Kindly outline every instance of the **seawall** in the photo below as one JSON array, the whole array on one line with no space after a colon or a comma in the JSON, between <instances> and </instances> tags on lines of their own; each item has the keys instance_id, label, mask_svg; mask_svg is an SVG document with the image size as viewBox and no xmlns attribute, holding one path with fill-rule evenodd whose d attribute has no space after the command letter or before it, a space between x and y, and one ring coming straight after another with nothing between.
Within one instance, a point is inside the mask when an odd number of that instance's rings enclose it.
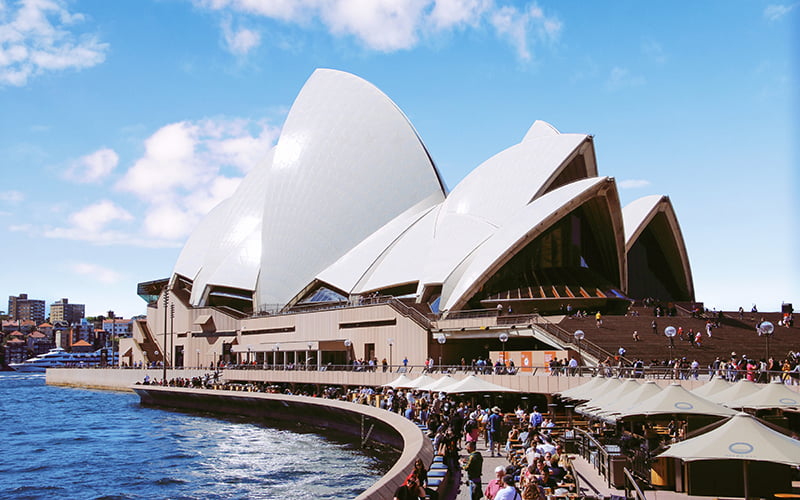
<instances>
[{"instance_id":1,"label":"seawall","mask_svg":"<svg viewBox=\"0 0 800 500\"><path fill-rule=\"evenodd\" d=\"M140 396L142 404L217 413L242 415L291 423L299 423L313 428L333 430L360 438L364 432L367 440L376 441L401 451L399 459L381 479L356 498L360 499L391 499L396 489L413 469L414 462L418 458L429 465L433 458L433 449L430 441L413 422L397 414L369 406L328 399L278 394L138 385L131 388Z\"/></svg>"}]
</instances>

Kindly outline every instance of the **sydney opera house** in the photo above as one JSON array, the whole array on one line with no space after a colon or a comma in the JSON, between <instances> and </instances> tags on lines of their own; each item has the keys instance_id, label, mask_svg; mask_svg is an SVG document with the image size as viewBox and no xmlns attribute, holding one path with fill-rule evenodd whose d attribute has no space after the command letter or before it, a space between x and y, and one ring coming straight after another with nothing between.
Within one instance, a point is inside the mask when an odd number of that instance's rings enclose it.
<instances>
[{"instance_id":1,"label":"sydney opera house","mask_svg":"<svg viewBox=\"0 0 800 500\"><path fill-rule=\"evenodd\" d=\"M353 75L333 70L316 70L305 84L290 110L275 147L241 183L234 195L211 211L188 239L169 278L139 284L139 294L148 301L147 319L137 322L133 339L125 339L120 352L125 363L161 361L177 366L203 366L224 361L315 366L342 364L354 359L384 359L420 364L428 357L444 356L446 364L499 351L498 332L509 333L502 349L529 353L523 364L536 362L534 351L567 348L549 343L530 319L571 310L623 312L632 300L650 297L677 302L694 300L692 275L678 221L668 196L646 196L622 208L614 178L599 175L592 136L560 132L545 121L535 121L520 142L484 161L449 192L420 136L397 105L373 85Z\"/></svg>"}]
</instances>

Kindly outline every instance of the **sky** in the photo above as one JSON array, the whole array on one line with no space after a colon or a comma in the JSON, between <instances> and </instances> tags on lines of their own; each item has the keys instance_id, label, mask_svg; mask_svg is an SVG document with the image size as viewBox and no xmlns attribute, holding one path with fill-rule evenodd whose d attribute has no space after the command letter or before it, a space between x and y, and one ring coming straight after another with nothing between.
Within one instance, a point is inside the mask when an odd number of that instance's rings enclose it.
<instances>
[{"instance_id":1,"label":"sky","mask_svg":"<svg viewBox=\"0 0 800 500\"><path fill-rule=\"evenodd\" d=\"M535 119L546 120L562 132L593 134L600 175L615 177L623 205L649 194L669 194L680 222L693 271L696 297L710 308L777 310L784 301L800 309L798 166L798 81L800 2L707 0L702 2L437 0L0 0L0 254L5 267L0 277L0 309L6 309L5 296L23 293L51 304L62 297L86 305L87 316L114 312L125 317L146 313L146 303L136 295L136 283L168 277L187 236L209 210L232 193L240 180L274 144L293 99L316 67L352 72L377 86L402 109L417 130L450 190L484 160L519 142Z\"/></svg>"}]
</instances>

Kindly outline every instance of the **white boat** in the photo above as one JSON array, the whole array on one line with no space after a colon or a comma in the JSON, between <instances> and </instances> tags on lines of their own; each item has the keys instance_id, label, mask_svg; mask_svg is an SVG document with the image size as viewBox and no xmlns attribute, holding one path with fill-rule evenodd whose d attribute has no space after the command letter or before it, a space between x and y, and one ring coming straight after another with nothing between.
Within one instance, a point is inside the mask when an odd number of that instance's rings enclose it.
<instances>
[{"instance_id":1,"label":"white boat","mask_svg":"<svg viewBox=\"0 0 800 500\"><path fill-rule=\"evenodd\" d=\"M10 363L9 367L16 371L25 372L45 372L47 368L72 367L92 367L101 365L102 356L101 353L102 349L89 353L70 353L59 347L57 347L47 352L28 359L21 363ZM115 352L113 362L109 353L107 363L117 365L118 353Z\"/></svg>"}]
</instances>

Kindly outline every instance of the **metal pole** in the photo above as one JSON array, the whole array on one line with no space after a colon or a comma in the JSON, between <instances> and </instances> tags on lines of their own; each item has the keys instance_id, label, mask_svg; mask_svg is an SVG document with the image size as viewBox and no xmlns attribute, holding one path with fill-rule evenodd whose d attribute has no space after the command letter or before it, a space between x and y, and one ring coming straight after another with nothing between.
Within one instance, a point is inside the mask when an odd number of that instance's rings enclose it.
<instances>
[{"instance_id":1,"label":"metal pole","mask_svg":"<svg viewBox=\"0 0 800 500\"><path fill-rule=\"evenodd\" d=\"M163 372L162 385L167 385L167 380L166 382L167 374L166 360L167 338L167 324L169 300L169 291L167 287L164 287L164 300L163 298L164 306L164 344L162 350L162 360Z\"/></svg>"}]
</instances>

